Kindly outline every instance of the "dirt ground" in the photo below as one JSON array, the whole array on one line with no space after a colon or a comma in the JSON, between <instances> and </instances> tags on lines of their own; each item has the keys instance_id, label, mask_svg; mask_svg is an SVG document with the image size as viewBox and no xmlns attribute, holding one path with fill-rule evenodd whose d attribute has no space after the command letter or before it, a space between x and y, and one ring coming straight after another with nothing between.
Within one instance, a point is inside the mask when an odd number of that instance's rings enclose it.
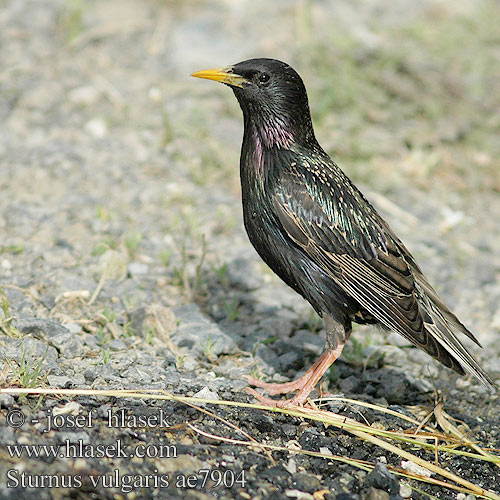
<instances>
[{"instance_id":1,"label":"dirt ground","mask_svg":"<svg viewBox=\"0 0 500 500\"><path fill-rule=\"evenodd\" d=\"M405 242L437 290L484 346L470 348L493 378L500 381L500 195L500 5L493 1L325 1L168 1L0 0L0 387L165 390L176 395L252 403L244 391L248 374L276 381L290 380L308 368L321 351L323 327L309 305L277 279L252 249L242 226L238 165L242 130L241 112L230 90L214 83L188 78L193 71L225 65L252 57L273 57L292 63L306 83L318 140L367 196ZM244 407L205 405L208 414L178 401L86 396L18 396L2 393L0 397L0 498L126 498L372 500L432 498L470 500L473 496L391 474L385 465L401 467L401 457L339 429L305 418ZM467 377L458 377L394 334L357 326L345 351L322 384L322 390L404 413L421 421L439 401L469 438L496 454L500 450L499 397ZM499 465L443 452L438 465L500 495ZM414 425L373 409L336 401L326 409L384 429L412 429ZM332 454L379 464L372 472L298 451ZM204 436L201 432L238 440L252 439L284 449L268 451ZM435 452L408 445L404 449L433 462Z\"/></svg>"}]
</instances>

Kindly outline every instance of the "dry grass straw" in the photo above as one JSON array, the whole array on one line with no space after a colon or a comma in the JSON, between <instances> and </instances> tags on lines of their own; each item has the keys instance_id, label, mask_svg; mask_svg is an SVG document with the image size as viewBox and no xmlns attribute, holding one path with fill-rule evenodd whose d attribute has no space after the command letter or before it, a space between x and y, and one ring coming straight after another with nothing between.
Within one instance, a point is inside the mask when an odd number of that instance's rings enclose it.
<instances>
[{"instance_id":1,"label":"dry grass straw","mask_svg":"<svg viewBox=\"0 0 500 500\"><path fill-rule=\"evenodd\" d=\"M220 400L216 401L197 398L177 396L164 391L134 390L93 390L2 388L0 393L20 395L90 396L178 401L218 419L226 425L245 436L246 440L234 439L211 434L192 425L188 425L193 431L206 437L239 445L244 445L264 452L272 462L270 451L285 451L291 453L298 453L345 463L366 471L372 470L375 463L336 455L261 443L256 440L233 424L225 420L199 405L214 405L239 407L271 412L276 412L308 420L313 420L349 433L384 450L395 454L405 460L413 462L433 474L439 475L442 479L429 477L388 465L389 469L396 474L406 478L491 500L500 500L500 495L477 485L439 466L438 461L440 453L455 454L482 462L489 462L500 468L500 458L479 446L461 432L451 421L451 417L444 411L442 403L437 404L433 413L443 433L426 423L429 419L429 415L421 422L401 413L373 404L341 397L323 398L320 403L330 400L368 408L388 414L415 425L415 431L391 431L378 428L335 413L319 409L314 403L312 408L297 408L291 409L271 408L258 404ZM435 462L426 460L402 448L404 444L434 453ZM432 496L413 486L412 488L432 498ZM457 447L472 449L472 452L457 449Z\"/></svg>"}]
</instances>

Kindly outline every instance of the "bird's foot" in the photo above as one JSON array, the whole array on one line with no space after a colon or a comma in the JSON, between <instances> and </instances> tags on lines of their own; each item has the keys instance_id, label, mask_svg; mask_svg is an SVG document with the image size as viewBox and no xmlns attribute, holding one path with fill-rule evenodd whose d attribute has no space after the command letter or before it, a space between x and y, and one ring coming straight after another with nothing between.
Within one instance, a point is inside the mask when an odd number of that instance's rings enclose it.
<instances>
[{"instance_id":1,"label":"bird's foot","mask_svg":"<svg viewBox=\"0 0 500 500\"><path fill-rule=\"evenodd\" d=\"M287 393L297 390L298 392L291 400L278 401L262 396L253 389L247 389L247 392L252 395L263 404L274 407L285 408L291 408L304 405L315 386L329 367L341 354L344 344L340 344L333 350L327 349L304 375L295 381L283 384L267 384L255 379L250 379L249 382L253 385L263 388L271 395Z\"/></svg>"},{"instance_id":2,"label":"bird's foot","mask_svg":"<svg viewBox=\"0 0 500 500\"><path fill-rule=\"evenodd\" d=\"M264 389L266 393L272 396L280 394L286 394L300 390L309 379L311 375L308 371L303 376L293 381L285 383L267 383L255 378L250 376L246 377L249 384L250 385Z\"/></svg>"},{"instance_id":3,"label":"bird's foot","mask_svg":"<svg viewBox=\"0 0 500 500\"><path fill-rule=\"evenodd\" d=\"M314 374L318 372L318 367L324 363L325 358L329 357L329 351L325 351L311 367L299 378L293 381L285 383L267 383L253 377L247 377L249 384L263 389L271 396L279 394L286 394L297 391L301 391Z\"/></svg>"},{"instance_id":4,"label":"bird's foot","mask_svg":"<svg viewBox=\"0 0 500 500\"><path fill-rule=\"evenodd\" d=\"M308 396L303 397L302 395L298 394L294 397L288 400L275 400L271 398L263 396L253 389L247 387L246 392L251 395L262 404L274 408L291 409L304 406L304 403L306 403Z\"/></svg>"}]
</instances>

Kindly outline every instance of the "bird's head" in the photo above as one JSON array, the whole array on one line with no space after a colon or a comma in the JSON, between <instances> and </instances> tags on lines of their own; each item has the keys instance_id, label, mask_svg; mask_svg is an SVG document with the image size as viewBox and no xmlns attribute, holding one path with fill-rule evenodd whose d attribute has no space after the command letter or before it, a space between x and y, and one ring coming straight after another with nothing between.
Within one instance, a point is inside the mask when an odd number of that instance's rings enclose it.
<instances>
[{"instance_id":1,"label":"bird's head","mask_svg":"<svg viewBox=\"0 0 500 500\"><path fill-rule=\"evenodd\" d=\"M306 143L315 140L310 115L306 90L301 78L295 70L287 64L278 60L261 58L247 60L228 67L195 72L191 76L214 80L225 84L231 87L243 111L245 122L245 127L255 127L267 147L286 147L293 143Z\"/></svg>"}]
</instances>

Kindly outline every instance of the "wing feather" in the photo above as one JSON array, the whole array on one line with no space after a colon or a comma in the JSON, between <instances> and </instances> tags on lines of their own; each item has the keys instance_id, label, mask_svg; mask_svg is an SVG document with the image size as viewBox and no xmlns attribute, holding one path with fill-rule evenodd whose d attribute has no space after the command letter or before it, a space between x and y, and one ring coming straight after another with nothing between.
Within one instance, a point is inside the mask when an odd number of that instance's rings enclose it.
<instances>
[{"instance_id":1,"label":"wing feather","mask_svg":"<svg viewBox=\"0 0 500 500\"><path fill-rule=\"evenodd\" d=\"M348 180L344 179L350 191L335 192L332 185L318 177L305 182L296 171L282 177L277 185L273 199L275 211L286 234L303 252L326 272L350 296L383 325L399 333L411 342L459 373L469 372L486 385L493 384L491 378L485 373L459 340L455 333L458 330L477 342L472 333L467 330L444 304L426 279L408 251L371 206ZM368 207L366 213L360 213L360 205ZM332 203L331 199L338 200L341 210Z\"/></svg>"}]
</instances>

